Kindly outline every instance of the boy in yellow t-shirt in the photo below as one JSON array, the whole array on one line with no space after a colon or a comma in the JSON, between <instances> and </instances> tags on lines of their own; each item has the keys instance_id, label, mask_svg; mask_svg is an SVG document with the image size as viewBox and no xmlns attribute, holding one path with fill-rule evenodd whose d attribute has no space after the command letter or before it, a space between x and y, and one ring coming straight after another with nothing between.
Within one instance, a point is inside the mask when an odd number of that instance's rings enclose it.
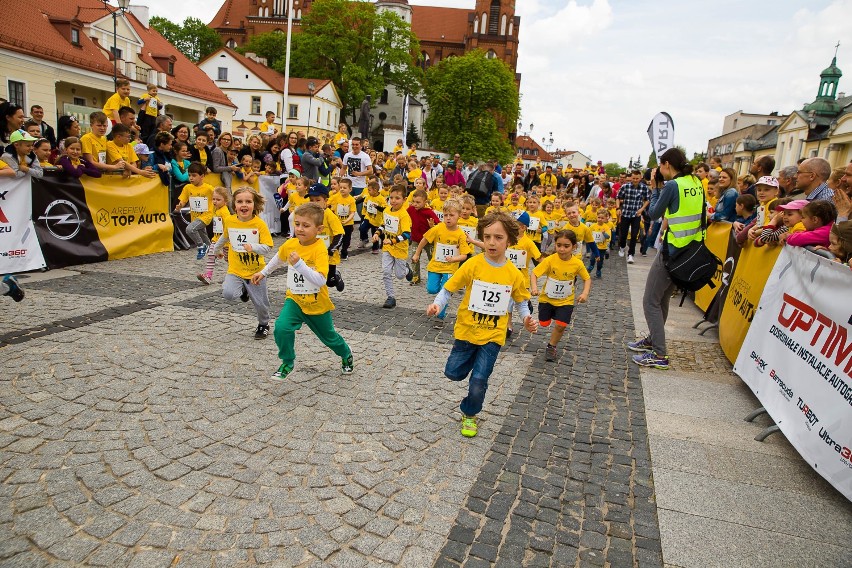
<instances>
[{"instance_id":1,"label":"boy in yellow t-shirt","mask_svg":"<svg viewBox=\"0 0 852 568\"><path fill-rule=\"evenodd\" d=\"M363 200L362 213L363 218L360 227L360 235L362 248L369 246L369 237L376 234L379 228L383 226L383 212L388 205L385 197L380 194L379 185L378 181L373 180L368 183L366 194L362 193L356 200ZM372 254L379 254L380 250L379 243L374 242L372 245Z\"/></svg>"},{"instance_id":2,"label":"boy in yellow t-shirt","mask_svg":"<svg viewBox=\"0 0 852 568\"><path fill-rule=\"evenodd\" d=\"M449 199L449 189L445 186L444 186L437 190L437 197L433 198L430 203L430 207L435 213L440 221L443 221L443 210L445 202Z\"/></svg>"},{"instance_id":3,"label":"boy in yellow t-shirt","mask_svg":"<svg viewBox=\"0 0 852 568\"><path fill-rule=\"evenodd\" d=\"M526 201L526 210L530 218L530 222L527 228L527 234L536 245L541 249L542 237L542 232L546 223L546 215L539 209L540 203L538 196L530 196Z\"/></svg>"},{"instance_id":4,"label":"boy in yellow t-shirt","mask_svg":"<svg viewBox=\"0 0 852 568\"><path fill-rule=\"evenodd\" d=\"M119 110L122 107L131 107L131 102L129 97L130 93L130 81L126 79L119 79L116 83L116 92L108 98L103 108L103 112L114 125L120 123Z\"/></svg>"},{"instance_id":5,"label":"boy in yellow t-shirt","mask_svg":"<svg viewBox=\"0 0 852 568\"><path fill-rule=\"evenodd\" d=\"M323 242L317 238L324 221L325 211L317 202L300 205L294 213L295 237L288 240L280 247L278 252L263 269L251 277L251 283L258 284L278 267L287 264L287 289L285 302L276 321L274 336L282 363L272 376L273 380L283 380L292 372L295 360L295 332L301 328L303 323L308 325L320 341L341 358L341 374L346 375L352 374L354 369L353 359L351 350L345 341L334 328L331 312L335 308L329 296L326 280L329 268L327 251Z\"/></svg>"},{"instance_id":6,"label":"boy in yellow t-shirt","mask_svg":"<svg viewBox=\"0 0 852 568\"><path fill-rule=\"evenodd\" d=\"M574 255L574 250L577 246L577 237L571 230L562 230L555 235L556 253L549 256L536 267L530 277L530 289L533 296L539 295L538 278L546 276L545 286L539 300L539 325L549 327L552 322L556 323L545 351L546 361L555 361L557 357L556 347L571 319L575 300L574 284L577 276L584 280L584 289L576 301L583 304L587 301L591 285L590 276L580 258Z\"/></svg>"},{"instance_id":7,"label":"boy in yellow t-shirt","mask_svg":"<svg viewBox=\"0 0 852 568\"><path fill-rule=\"evenodd\" d=\"M595 277L600 279L602 276L602 268L606 252L608 249L612 236L612 225L609 220L609 214L606 209L600 208L597 212L597 217L596 222L589 227L592 233L595 245L589 247L590 257L589 263L587 267L589 271L596 267Z\"/></svg>"},{"instance_id":8,"label":"boy in yellow t-shirt","mask_svg":"<svg viewBox=\"0 0 852 568\"><path fill-rule=\"evenodd\" d=\"M465 234L469 244L479 247L480 251L483 247L483 243L478 239L477 228L479 220L476 216L476 209L475 200L471 194L463 194L458 198L461 202L461 213L458 222L459 226ZM492 195L501 195L496 193Z\"/></svg>"},{"instance_id":9,"label":"boy in yellow t-shirt","mask_svg":"<svg viewBox=\"0 0 852 568\"><path fill-rule=\"evenodd\" d=\"M139 159L130 143L131 137L131 129L123 124L116 124L112 130L112 139L106 143L107 165L124 164L123 171L123 177L128 177L132 174L136 174L151 178L156 177L157 174L149 167L142 169L139 168Z\"/></svg>"},{"instance_id":10,"label":"boy in yellow t-shirt","mask_svg":"<svg viewBox=\"0 0 852 568\"><path fill-rule=\"evenodd\" d=\"M204 176L206 169L199 162L192 162L188 169L189 182L185 185L175 208L175 212L179 212L185 205L189 204L191 221L187 226L185 231L187 236L197 245L197 255L196 260L202 260L207 254L211 241L207 232L207 226L212 223L214 214L213 193L214 189L211 185L204 183Z\"/></svg>"},{"instance_id":11,"label":"boy in yellow t-shirt","mask_svg":"<svg viewBox=\"0 0 852 568\"><path fill-rule=\"evenodd\" d=\"M340 248L345 231L338 216L328 208L328 189L320 183L314 183L307 192L310 202L318 204L324 211L323 223L319 231L319 237L326 246L329 256L329 267L327 279L327 286L333 286L341 293L345 287L342 275L336 268L340 263Z\"/></svg>"},{"instance_id":12,"label":"boy in yellow t-shirt","mask_svg":"<svg viewBox=\"0 0 852 568\"><path fill-rule=\"evenodd\" d=\"M272 136L278 133L277 129L276 129L274 124L275 120L275 112L271 111L267 111L265 114L265 122L261 123L258 128L262 134L266 134Z\"/></svg>"},{"instance_id":13,"label":"boy in yellow t-shirt","mask_svg":"<svg viewBox=\"0 0 852 568\"><path fill-rule=\"evenodd\" d=\"M396 303L393 285L393 278L399 279L406 278L410 283L415 275L407 262L410 236L412 226L410 217L405 206L405 186L396 185L391 188L389 195L389 207L383 211L383 226L373 235L373 241L383 243L382 254L383 284L388 297L382 307L386 309L392 309L396 307Z\"/></svg>"},{"instance_id":14,"label":"boy in yellow t-shirt","mask_svg":"<svg viewBox=\"0 0 852 568\"><path fill-rule=\"evenodd\" d=\"M91 131L83 135L80 139L82 153L82 157L89 161L100 171L114 171L123 170L125 165L123 161L116 162L111 164L107 164L107 140L105 136L107 129L107 115L99 111L95 111L89 115Z\"/></svg>"},{"instance_id":15,"label":"boy in yellow t-shirt","mask_svg":"<svg viewBox=\"0 0 852 568\"><path fill-rule=\"evenodd\" d=\"M356 199L351 195L352 189L352 181L348 178L342 178L339 182L339 190L337 194L329 198L328 205L331 211L337 215L343 227L344 233L340 249L340 256L341 260L347 260L348 256L348 252L351 242L351 236L354 230L354 219L356 212Z\"/></svg>"},{"instance_id":16,"label":"boy in yellow t-shirt","mask_svg":"<svg viewBox=\"0 0 852 568\"><path fill-rule=\"evenodd\" d=\"M458 200L450 199L443 204L444 212L444 221L427 230L412 257L412 262L417 263L423 250L428 243L433 245L433 253L432 258L427 266L427 280L426 289L428 294L437 294L446 282L459 268L459 263L465 260L473 251L469 245L465 234L458 225L458 221L461 211L461 204ZM435 327L439 329L443 327L446 310L446 306L438 316L438 322Z\"/></svg>"},{"instance_id":17,"label":"boy in yellow t-shirt","mask_svg":"<svg viewBox=\"0 0 852 568\"><path fill-rule=\"evenodd\" d=\"M487 215L481 220L478 228L480 240L485 244L484 253L473 257L463 264L446 283L427 310L427 316L437 316L447 305L453 293L465 290L458 309L454 333L455 340L443 373L452 381L462 381L470 375L468 393L459 406L462 413L461 434L466 437L477 436L477 416L482 408L488 386L488 381L501 348L505 344L510 302L514 301L528 331L535 333L538 324L531 315L528 304L530 296L527 278L505 257L507 247L516 244L519 236L519 226L509 214L498 212Z\"/></svg>"},{"instance_id":18,"label":"boy in yellow t-shirt","mask_svg":"<svg viewBox=\"0 0 852 568\"><path fill-rule=\"evenodd\" d=\"M588 226L580 221L579 207L575 202L563 208L567 222L562 230L570 230L576 235L577 239L578 245L573 248L573 254L578 257L582 257L582 250L578 243L585 243L587 248L594 246L594 238L591 231Z\"/></svg>"}]
</instances>

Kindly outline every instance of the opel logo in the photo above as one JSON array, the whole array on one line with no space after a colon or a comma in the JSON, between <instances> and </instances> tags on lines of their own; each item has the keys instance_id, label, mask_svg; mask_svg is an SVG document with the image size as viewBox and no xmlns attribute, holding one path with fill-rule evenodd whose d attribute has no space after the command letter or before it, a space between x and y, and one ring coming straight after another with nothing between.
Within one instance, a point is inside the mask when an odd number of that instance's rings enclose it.
<instances>
[{"instance_id":1,"label":"opel logo","mask_svg":"<svg viewBox=\"0 0 852 568\"><path fill-rule=\"evenodd\" d=\"M56 238L62 240L68 240L72 239L79 233L84 220L81 216L78 209L75 204L67 200L61 199L54 201L47 206L43 215L38 218L39 221L44 221L46 229Z\"/></svg>"}]
</instances>

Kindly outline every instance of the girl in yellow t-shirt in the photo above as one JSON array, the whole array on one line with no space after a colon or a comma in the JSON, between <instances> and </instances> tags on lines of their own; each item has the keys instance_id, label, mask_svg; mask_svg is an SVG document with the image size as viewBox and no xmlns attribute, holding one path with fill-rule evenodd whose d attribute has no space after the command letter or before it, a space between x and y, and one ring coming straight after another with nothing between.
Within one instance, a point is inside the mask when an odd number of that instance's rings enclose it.
<instances>
[{"instance_id":1,"label":"girl in yellow t-shirt","mask_svg":"<svg viewBox=\"0 0 852 568\"><path fill-rule=\"evenodd\" d=\"M212 202L214 211L212 221L213 235L212 242L214 246L224 232L224 219L231 215L230 204L231 193L228 189L222 186L214 188L212 196ZM214 270L216 257L214 253L214 247L211 247L207 253L205 272L197 274L197 278L206 285L211 284Z\"/></svg>"}]
</instances>

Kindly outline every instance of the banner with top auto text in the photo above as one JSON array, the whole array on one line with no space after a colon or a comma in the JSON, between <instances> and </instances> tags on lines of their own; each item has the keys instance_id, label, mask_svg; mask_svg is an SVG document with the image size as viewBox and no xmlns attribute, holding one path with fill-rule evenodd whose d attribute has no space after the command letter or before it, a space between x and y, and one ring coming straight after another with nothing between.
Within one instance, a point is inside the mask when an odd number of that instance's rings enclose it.
<instances>
[{"instance_id":1,"label":"banner with top auto text","mask_svg":"<svg viewBox=\"0 0 852 568\"><path fill-rule=\"evenodd\" d=\"M852 287L852 273L846 265L833 262L800 248L784 246L764 287L760 302L733 369L752 390L790 442L808 463L852 502L852 302L848 301Z\"/></svg>"},{"instance_id":2,"label":"banner with top auto text","mask_svg":"<svg viewBox=\"0 0 852 568\"><path fill-rule=\"evenodd\" d=\"M32 190L29 176L15 179L4 178L0 180L0 275L18 273L43 268L45 263L31 218L32 208L31 198Z\"/></svg>"}]
</instances>

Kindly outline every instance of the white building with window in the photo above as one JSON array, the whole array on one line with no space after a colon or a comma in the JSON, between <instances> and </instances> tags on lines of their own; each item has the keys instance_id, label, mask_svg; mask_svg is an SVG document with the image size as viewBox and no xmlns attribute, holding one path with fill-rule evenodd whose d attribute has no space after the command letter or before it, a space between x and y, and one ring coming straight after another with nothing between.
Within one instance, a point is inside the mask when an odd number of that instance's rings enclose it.
<instances>
[{"instance_id":1,"label":"white building with window","mask_svg":"<svg viewBox=\"0 0 852 568\"><path fill-rule=\"evenodd\" d=\"M323 141L330 141L337 131L341 114L342 104L336 88L332 82L324 79L290 78L287 109L283 109L284 102L283 98L284 76L267 66L265 60L251 54L242 55L227 47L223 47L199 62L199 66L231 100L237 107L232 120L234 134L242 137L259 131L260 124L264 122L266 113L270 111L275 113L275 129L280 133L282 122L282 112L286 111L287 122L286 131L300 130Z\"/></svg>"}]
</instances>

